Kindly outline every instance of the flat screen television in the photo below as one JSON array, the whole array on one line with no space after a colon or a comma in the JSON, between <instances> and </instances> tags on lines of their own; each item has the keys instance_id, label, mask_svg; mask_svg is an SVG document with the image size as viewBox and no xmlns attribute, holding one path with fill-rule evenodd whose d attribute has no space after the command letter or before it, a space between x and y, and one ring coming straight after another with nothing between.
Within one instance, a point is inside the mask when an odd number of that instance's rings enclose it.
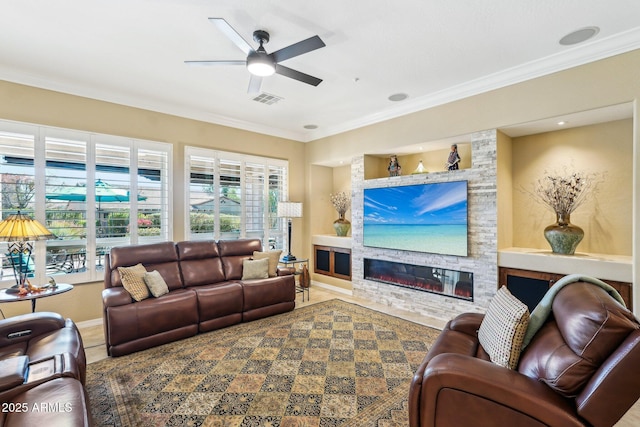
<instances>
[{"instance_id":1,"label":"flat screen television","mask_svg":"<svg viewBox=\"0 0 640 427\"><path fill-rule=\"evenodd\" d=\"M363 246L411 251L462 256L467 256L467 181L455 181L453 182L429 183L379 188L369 188L364 190L364 219Z\"/></svg>"}]
</instances>

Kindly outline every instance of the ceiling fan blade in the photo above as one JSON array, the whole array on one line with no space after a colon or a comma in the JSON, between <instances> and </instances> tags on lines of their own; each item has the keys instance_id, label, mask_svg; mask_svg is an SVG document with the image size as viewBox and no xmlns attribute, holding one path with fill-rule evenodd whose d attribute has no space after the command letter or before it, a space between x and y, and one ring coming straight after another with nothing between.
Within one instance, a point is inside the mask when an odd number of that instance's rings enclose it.
<instances>
[{"instance_id":1,"label":"ceiling fan blade","mask_svg":"<svg viewBox=\"0 0 640 427\"><path fill-rule=\"evenodd\" d=\"M254 50L248 42L242 38L242 37L227 21L222 18L209 18L209 21L215 25L218 29L247 55Z\"/></svg>"},{"instance_id":2,"label":"ceiling fan blade","mask_svg":"<svg viewBox=\"0 0 640 427\"><path fill-rule=\"evenodd\" d=\"M307 39L294 44L271 53L270 55L274 58L276 62L280 62L303 54L326 46L324 42L317 35Z\"/></svg>"},{"instance_id":3,"label":"ceiling fan blade","mask_svg":"<svg viewBox=\"0 0 640 427\"><path fill-rule=\"evenodd\" d=\"M317 78L290 68L283 66L279 64L276 64L275 72L281 75L303 82L314 86L318 86L322 81L322 79Z\"/></svg>"},{"instance_id":4,"label":"ceiling fan blade","mask_svg":"<svg viewBox=\"0 0 640 427\"><path fill-rule=\"evenodd\" d=\"M251 76L247 93L251 94L255 94L259 93L261 87L262 79L264 79L260 76L251 75Z\"/></svg>"},{"instance_id":5,"label":"ceiling fan blade","mask_svg":"<svg viewBox=\"0 0 640 427\"><path fill-rule=\"evenodd\" d=\"M184 61L185 64L193 66L207 66L230 65L246 65L246 60L192 60L188 61Z\"/></svg>"}]
</instances>

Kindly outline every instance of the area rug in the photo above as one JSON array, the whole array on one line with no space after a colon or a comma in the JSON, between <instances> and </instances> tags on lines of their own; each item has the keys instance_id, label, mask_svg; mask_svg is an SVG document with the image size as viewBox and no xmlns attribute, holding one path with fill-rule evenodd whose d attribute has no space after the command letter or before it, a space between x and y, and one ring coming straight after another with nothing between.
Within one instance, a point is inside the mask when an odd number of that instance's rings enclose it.
<instances>
[{"instance_id":1,"label":"area rug","mask_svg":"<svg viewBox=\"0 0 640 427\"><path fill-rule=\"evenodd\" d=\"M358 426L404 427L408 425L407 401L409 385L414 372L438 334L437 330L339 300L331 300L297 309L291 312L227 328L122 357L105 359L88 365L87 386L93 416L97 426L303 426L307 427Z\"/></svg>"}]
</instances>

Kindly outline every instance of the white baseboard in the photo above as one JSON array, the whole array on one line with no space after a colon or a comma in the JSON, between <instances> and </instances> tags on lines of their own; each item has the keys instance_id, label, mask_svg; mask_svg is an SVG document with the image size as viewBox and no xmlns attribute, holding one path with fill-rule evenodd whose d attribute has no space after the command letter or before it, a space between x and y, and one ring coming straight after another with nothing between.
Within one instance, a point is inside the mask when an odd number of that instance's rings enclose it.
<instances>
[{"instance_id":1,"label":"white baseboard","mask_svg":"<svg viewBox=\"0 0 640 427\"><path fill-rule=\"evenodd\" d=\"M344 294L349 296L353 296L353 294L352 290L350 290L335 286L321 282L311 280L311 286L323 288L331 291Z\"/></svg>"},{"instance_id":2,"label":"white baseboard","mask_svg":"<svg viewBox=\"0 0 640 427\"><path fill-rule=\"evenodd\" d=\"M102 326L103 324L103 319L101 318L95 318L97 319L93 319L76 323L76 324L78 328L86 328L98 326Z\"/></svg>"}]
</instances>

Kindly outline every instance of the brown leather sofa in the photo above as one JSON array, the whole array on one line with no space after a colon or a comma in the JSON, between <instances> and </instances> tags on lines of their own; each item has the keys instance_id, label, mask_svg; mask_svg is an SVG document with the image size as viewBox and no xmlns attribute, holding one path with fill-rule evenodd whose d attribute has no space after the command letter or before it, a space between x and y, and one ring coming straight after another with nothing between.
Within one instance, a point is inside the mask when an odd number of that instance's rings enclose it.
<instances>
[{"instance_id":1,"label":"brown leather sofa","mask_svg":"<svg viewBox=\"0 0 640 427\"><path fill-rule=\"evenodd\" d=\"M449 322L429 351L416 372L409 390L409 414L411 427L498 426L586 426L601 427L614 425L640 396L640 326L633 314L618 303L601 288L587 282L577 282L560 290L553 301L552 314L522 353L516 370L510 370L490 362L487 354L478 341L477 333L484 315L473 313L462 314Z\"/></svg>"},{"instance_id":2,"label":"brown leather sofa","mask_svg":"<svg viewBox=\"0 0 640 427\"><path fill-rule=\"evenodd\" d=\"M108 355L120 356L195 335L199 332L204 332L293 310L295 306L295 283L292 269L280 269L276 277L242 281L243 260L252 257L254 252L263 250L260 239L241 239L225 241L212 241L168 242L112 248L110 254L105 255L105 274L103 298L105 337ZM169 293L156 298L150 298L135 302L123 287L118 268L142 263L147 271L158 270L169 287Z\"/></svg>"},{"instance_id":3,"label":"brown leather sofa","mask_svg":"<svg viewBox=\"0 0 640 427\"><path fill-rule=\"evenodd\" d=\"M0 320L0 404L0 426L6 427L19 426L92 426L87 396L84 386L86 375L86 358L81 337L75 324L69 319L63 319L59 314L47 312L37 312Z\"/></svg>"}]
</instances>

